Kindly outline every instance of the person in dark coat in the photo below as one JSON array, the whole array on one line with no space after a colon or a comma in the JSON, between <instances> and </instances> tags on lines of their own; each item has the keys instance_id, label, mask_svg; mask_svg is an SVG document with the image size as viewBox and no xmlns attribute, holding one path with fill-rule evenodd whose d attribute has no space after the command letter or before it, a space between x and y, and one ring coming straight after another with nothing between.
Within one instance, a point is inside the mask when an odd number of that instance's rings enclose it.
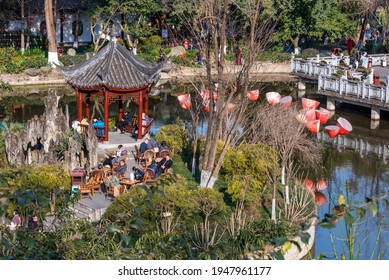
<instances>
[{"instance_id":1,"label":"person in dark coat","mask_svg":"<svg viewBox=\"0 0 389 280\"><path fill-rule=\"evenodd\" d=\"M120 174L122 178L123 177L124 177L127 171L127 165L124 160L122 160L118 163L120 164L115 168L115 172Z\"/></svg>"},{"instance_id":2,"label":"person in dark coat","mask_svg":"<svg viewBox=\"0 0 389 280\"><path fill-rule=\"evenodd\" d=\"M132 123L132 118L131 114L127 111L124 111L123 117L120 122L119 120L118 127L123 135L124 132L124 126L127 125L128 125Z\"/></svg>"},{"instance_id":3,"label":"person in dark coat","mask_svg":"<svg viewBox=\"0 0 389 280\"><path fill-rule=\"evenodd\" d=\"M140 144L139 151L141 155L142 157L144 153L147 149L148 150L149 139L147 138L146 137L145 141Z\"/></svg>"},{"instance_id":4,"label":"person in dark coat","mask_svg":"<svg viewBox=\"0 0 389 280\"><path fill-rule=\"evenodd\" d=\"M159 175L165 172L165 170L169 169L173 164L173 163L169 155L166 155L158 164L157 166L158 168L157 172Z\"/></svg>"}]
</instances>

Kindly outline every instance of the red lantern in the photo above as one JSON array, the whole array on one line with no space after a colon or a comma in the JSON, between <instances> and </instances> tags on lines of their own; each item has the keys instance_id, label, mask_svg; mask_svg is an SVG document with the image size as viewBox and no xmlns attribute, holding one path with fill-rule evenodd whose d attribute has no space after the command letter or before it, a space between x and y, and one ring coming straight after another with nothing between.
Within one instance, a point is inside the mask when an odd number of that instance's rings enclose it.
<instances>
[{"instance_id":1,"label":"red lantern","mask_svg":"<svg viewBox=\"0 0 389 280\"><path fill-rule=\"evenodd\" d=\"M305 124L308 122L315 120L316 120L316 114L314 109L301 109L296 117L296 118L300 123Z\"/></svg>"},{"instance_id":2,"label":"red lantern","mask_svg":"<svg viewBox=\"0 0 389 280\"><path fill-rule=\"evenodd\" d=\"M308 188L309 190L314 191L315 191L315 188L314 183L311 179L307 178L306 178L302 180L302 185Z\"/></svg>"},{"instance_id":3,"label":"red lantern","mask_svg":"<svg viewBox=\"0 0 389 280\"><path fill-rule=\"evenodd\" d=\"M290 108L292 104L292 97L290 96L286 96L282 98L281 98L279 102L280 105L285 108Z\"/></svg>"},{"instance_id":4,"label":"red lantern","mask_svg":"<svg viewBox=\"0 0 389 280\"><path fill-rule=\"evenodd\" d=\"M268 102L269 102L270 105L274 105L278 103L279 103L280 99L281 99L281 95L277 92L268 92L267 94L266 92L266 97Z\"/></svg>"},{"instance_id":5,"label":"red lantern","mask_svg":"<svg viewBox=\"0 0 389 280\"><path fill-rule=\"evenodd\" d=\"M321 179L317 181L316 185L316 189L320 191L326 189L327 187L327 185L325 181Z\"/></svg>"},{"instance_id":6,"label":"red lantern","mask_svg":"<svg viewBox=\"0 0 389 280\"><path fill-rule=\"evenodd\" d=\"M210 112L209 111L209 106L207 105L206 104L203 108L203 109L205 112L206 113Z\"/></svg>"},{"instance_id":7,"label":"red lantern","mask_svg":"<svg viewBox=\"0 0 389 280\"><path fill-rule=\"evenodd\" d=\"M227 108L228 112L231 112L234 108L236 105L232 103L229 103L228 106L228 110Z\"/></svg>"},{"instance_id":8,"label":"red lantern","mask_svg":"<svg viewBox=\"0 0 389 280\"><path fill-rule=\"evenodd\" d=\"M248 100L255 101L258 99L259 95L259 90L252 90L254 91L250 91L247 93L247 97L250 99Z\"/></svg>"},{"instance_id":9,"label":"red lantern","mask_svg":"<svg viewBox=\"0 0 389 280\"><path fill-rule=\"evenodd\" d=\"M315 121L310 121L306 123L306 126L310 132L315 133L317 133L319 130L320 125L320 121L318 120L313 120Z\"/></svg>"},{"instance_id":10,"label":"red lantern","mask_svg":"<svg viewBox=\"0 0 389 280\"><path fill-rule=\"evenodd\" d=\"M302 98L302 105L304 109L313 109L317 108L317 106L321 103L318 101L306 98Z\"/></svg>"},{"instance_id":11,"label":"red lantern","mask_svg":"<svg viewBox=\"0 0 389 280\"><path fill-rule=\"evenodd\" d=\"M326 199L325 195L318 191L316 191L315 194L315 203L317 206L321 206L327 203L327 197Z\"/></svg>"},{"instance_id":12,"label":"red lantern","mask_svg":"<svg viewBox=\"0 0 389 280\"><path fill-rule=\"evenodd\" d=\"M322 125L326 123L330 118L331 116L329 111L323 108L318 109L320 110L315 110L316 114L316 119L320 120L320 124Z\"/></svg>"},{"instance_id":13,"label":"red lantern","mask_svg":"<svg viewBox=\"0 0 389 280\"><path fill-rule=\"evenodd\" d=\"M352 126L350 122L344 118L342 117L340 117L337 121L337 126L339 127L339 131L338 134L341 135L345 135L349 134L352 130Z\"/></svg>"},{"instance_id":14,"label":"red lantern","mask_svg":"<svg viewBox=\"0 0 389 280\"><path fill-rule=\"evenodd\" d=\"M186 110L191 106L191 101L190 97L191 98L190 94L180 94L182 95L178 95L177 97L181 107Z\"/></svg>"},{"instance_id":15,"label":"red lantern","mask_svg":"<svg viewBox=\"0 0 389 280\"><path fill-rule=\"evenodd\" d=\"M330 126L326 126L325 129L330 138L334 138L338 135L340 128L337 126L332 125Z\"/></svg>"},{"instance_id":16,"label":"red lantern","mask_svg":"<svg viewBox=\"0 0 389 280\"><path fill-rule=\"evenodd\" d=\"M203 101L207 101L209 98L210 94L209 90L204 90L204 89L200 91L200 94L203 100Z\"/></svg>"}]
</instances>

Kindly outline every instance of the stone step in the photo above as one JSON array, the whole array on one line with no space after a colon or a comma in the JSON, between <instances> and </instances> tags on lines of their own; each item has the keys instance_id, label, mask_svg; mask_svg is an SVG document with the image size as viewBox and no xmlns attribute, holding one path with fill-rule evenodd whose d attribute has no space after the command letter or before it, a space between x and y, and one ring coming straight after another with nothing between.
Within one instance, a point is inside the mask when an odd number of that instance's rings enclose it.
<instances>
[{"instance_id":1,"label":"stone step","mask_svg":"<svg viewBox=\"0 0 389 280\"><path fill-rule=\"evenodd\" d=\"M90 221L94 221L95 219L95 211L86 206L79 203L77 203L73 205L75 206L69 206L70 209L75 212L76 217L82 219L86 219Z\"/></svg>"}]
</instances>

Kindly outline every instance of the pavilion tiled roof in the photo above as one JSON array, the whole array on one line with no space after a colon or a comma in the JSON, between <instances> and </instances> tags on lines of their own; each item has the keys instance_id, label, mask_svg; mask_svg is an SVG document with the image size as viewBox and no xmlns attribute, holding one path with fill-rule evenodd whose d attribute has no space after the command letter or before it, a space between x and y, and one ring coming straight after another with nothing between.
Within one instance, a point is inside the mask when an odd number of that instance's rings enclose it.
<instances>
[{"instance_id":1,"label":"pavilion tiled roof","mask_svg":"<svg viewBox=\"0 0 389 280\"><path fill-rule=\"evenodd\" d=\"M99 88L104 86L117 89L125 89L140 88L157 83L161 71L163 67L163 63L149 63L140 59L125 48L116 41L112 41L90 59L69 68L58 66L58 68L64 75L66 81L71 85L77 88Z\"/></svg>"}]
</instances>

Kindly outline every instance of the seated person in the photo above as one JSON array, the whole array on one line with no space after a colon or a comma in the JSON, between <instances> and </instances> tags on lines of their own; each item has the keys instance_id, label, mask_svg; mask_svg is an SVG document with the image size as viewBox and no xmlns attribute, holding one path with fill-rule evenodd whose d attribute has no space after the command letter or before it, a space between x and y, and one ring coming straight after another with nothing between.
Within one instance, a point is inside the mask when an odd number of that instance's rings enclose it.
<instances>
[{"instance_id":1,"label":"seated person","mask_svg":"<svg viewBox=\"0 0 389 280\"><path fill-rule=\"evenodd\" d=\"M101 119L101 118L96 119L95 117L93 120L92 126L95 127L104 127L104 123ZM101 130L101 134L104 135L104 130L105 129Z\"/></svg>"},{"instance_id":2,"label":"seated person","mask_svg":"<svg viewBox=\"0 0 389 280\"><path fill-rule=\"evenodd\" d=\"M131 114L127 111L124 111L123 117L122 118L119 122L117 128L118 126L118 130L119 128L122 134L124 133L124 126L127 125L131 124L132 122L132 118Z\"/></svg>"},{"instance_id":3,"label":"seated person","mask_svg":"<svg viewBox=\"0 0 389 280\"><path fill-rule=\"evenodd\" d=\"M154 151L156 147L158 150L158 145L157 141L151 138L150 138L147 144L147 148L150 149L154 149ZM157 150L156 152L158 152Z\"/></svg>"},{"instance_id":4,"label":"seated person","mask_svg":"<svg viewBox=\"0 0 389 280\"><path fill-rule=\"evenodd\" d=\"M146 167L149 168L153 170L155 175L160 174L159 172L158 174L158 167L155 162L156 161L152 160L151 164ZM155 178L150 178L153 179Z\"/></svg>"},{"instance_id":5,"label":"seated person","mask_svg":"<svg viewBox=\"0 0 389 280\"><path fill-rule=\"evenodd\" d=\"M165 150L169 150L169 148L166 143L165 141L162 141L159 147L159 151Z\"/></svg>"},{"instance_id":6,"label":"seated person","mask_svg":"<svg viewBox=\"0 0 389 280\"><path fill-rule=\"evenodd\" d=\"M146 137L145 141L140 144L139 151L141 155L142 157L144 153L148 148L149 139L147 138Z\"/></svg>"},{"instance_id":7,"label":"seated person","mask_svg":"<svg viewBox=\"0 0 389 280\"><path fill-rule=\"evenodd\" d=\"M142 181L144 176L144 172L140 169L134 166L132 169L134 173L134 179L140 181Z\"/></svg>"},{"instance_id":8,"label":"seated person","mask_svg":"<svg viewBox=\"0 0 389 280\"><path fill-rule=\"evenodd\" d=\"M118 144L118 148L115 152L115 153L112 158L112 165L114 164L118 164L120 161L124 159L125 155L129 154L128 153L128 152L121 143L119 146Z\"/></svg>"},{"instance_id":9,"label":"seated person","mask_svg":"<svg viewBox=\"0 0 389 280\"><path fill-rule=\"evenodd\" d=\"M80 124L85 125L89 125L88 118L89 117L84 116L80 123Z\"/></svg>"},{"instance_id":10,"label":"seated person","mask_svg":"<svg viewBox=\"0 0 389 280\"><path fill-rule=\"evenodd\" d=\"M120 194L120 191L121 187L120 182L116 175L113 174L113 172L108 172L105 180L105 184L108 189L108 187L112 187L114 188L114 192L113 196L116 197Z\"/></svg>"},{"instance_id":11,"label":"seated person","mask_svg":"<svg viewBox=\"0 0 389 280\"><path fill-rule=\"evenodd\" d=\"M165 170L169 169L172 165L173 163L169 155L167 155L158 163L157 168L157 174L159 174L159 175L165 172Z\"/></svg>"},{"instance_id":12,"label":"seated person","mask_svg":"<svg viewBox=\"0 0 389 280\"><path fill-rule=\"evenodd\" d=\"M146 125L150 123L150 118L144 113L142 113L142 119L141 123L142 127L142 136L145 132L145 127L142 126ZM137 137L139 128L138 127L138 126L135 127L134 136Z\"/></svg>"},{"instance_id":13,"label":"seated person","mask_svg":"<svg viewBox=\"0 0 389 280\"><path fill-rule=\"evenodd\" d=\"M127 165L124 160L120 160L119 165L116 167L114 171L119 174L120 174L121 177L125 177L125 175L127 171Z\"/></svg>"}]
</instances>

